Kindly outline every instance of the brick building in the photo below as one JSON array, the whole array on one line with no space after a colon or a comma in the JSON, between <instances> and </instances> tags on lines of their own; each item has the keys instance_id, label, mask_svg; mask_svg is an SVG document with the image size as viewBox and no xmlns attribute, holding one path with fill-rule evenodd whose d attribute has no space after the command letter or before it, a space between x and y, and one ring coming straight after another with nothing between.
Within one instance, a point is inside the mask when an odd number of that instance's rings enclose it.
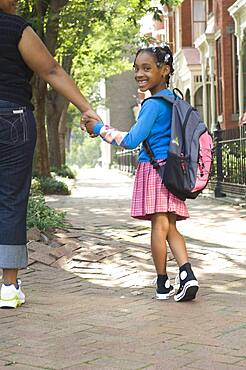
<instances>
[{"instance_id":1,"label":"brick building","mask_svg":"<svg viewBox=\"0 0 246 370\"><path fill-rule=\"evenodd\" d=\"M173 87L177 87L184 93L185 99L198 109L211 131L215 130L219 123L222 130L238 127L239 123L246 123L246 5L245 0L184 0L179 7L172 8L164 7L164 15L161 21L154 21L150 28L146 33L159 41L163 41L169 44L174 53L174 65L175 71L172 81ZM107 115L109 121L124 131L129 129L134 120L132 109L134 102L133 96L137 94L132 72L130 71L109 79L106 83L106 95L107 105L109 109ZM107 151L112 151L110 145ZM110 155L108 152L108 164Z\"/></svg>"},{"instance_id":2,"label":"brick building","mask_svg":"<svg viewBox=\"0 0 246 370\"><path fill-rule=\"evenodd\" d=\"M241 123L246 123L246 5L245 0L237 0L228 10L233 19L235 23L235 30L236 42L237 42L235 54L237 53L238 67L238 75L235 77L238 78L238 84L237 88L238 92L238 107L239 115ZM236 54L234 58L236 59Z\"/></svg>"},{"instance_id":3,"label":"brick building","mask_svg":"<svg viewBox=\"0 0 246 370\"><path fill-rule=\"evenodd\" d=\"M246 41L246 4L244 0L215 0L184 0L181 6L173 9L164 8L165 14L163 23L165 37L165 41L170 44L174 52L175 73L172 83L183 91L186 99L199 110L212 132L216 127L218 121L222 130L238 126L239 121L246 110L246 53L245 49Z\"/></svg>"},{"instance_id":4,"label":"brick building","mask_svg":"<svg viewBox=\"0 0 246 370\"><path fill-rule=\"evenodd\" d=\"M199 110L209 128L214 134L214 139L216 143L216 164L211 184L216 196L235 195L240 199L246 199L246 4L245 0L184 0L180 6L172 9L164 7L163 29L160 34L173 50L174 54L174 64L175 72L173 78L173 87L177 87L183 91L186 99Z\"/></svg>"}]
</instances>

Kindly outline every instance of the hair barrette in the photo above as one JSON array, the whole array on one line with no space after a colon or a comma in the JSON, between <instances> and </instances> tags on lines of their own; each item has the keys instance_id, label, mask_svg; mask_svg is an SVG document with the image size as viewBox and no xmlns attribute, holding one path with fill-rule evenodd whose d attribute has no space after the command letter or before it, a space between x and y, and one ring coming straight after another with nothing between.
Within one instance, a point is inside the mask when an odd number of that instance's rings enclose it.
<instances>
[{"instance_id":1,"label":"hair barrette","mask_svg":"<svg viewBox=\"0 0 246 370\"><path fill-rule=\"evenodd\" d=\"M166 54L164 60L166 62L168 62L170 58L170 54Z\"/></svg>"}]
</instances>

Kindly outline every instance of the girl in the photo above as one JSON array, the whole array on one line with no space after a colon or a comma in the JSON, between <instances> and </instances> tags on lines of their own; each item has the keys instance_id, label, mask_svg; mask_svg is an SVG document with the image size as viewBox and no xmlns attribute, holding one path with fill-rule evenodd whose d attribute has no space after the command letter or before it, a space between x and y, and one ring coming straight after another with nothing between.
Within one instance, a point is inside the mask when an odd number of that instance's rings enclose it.
<instances>
[{"instance_id":1,"label":"girl","mask_svg":"<svg viewBox=\"0 0 246 370\"><path fill-rule=\"evenodd\" d=\"M179 266L179 288L174 297L175 301L187 301L195 298L199 286L188 259L187 251L184 239L176 228L176 221L188 218L188 212L185 203L169 192L162 183L158 173L150 163L150 159L143 146L142 146L139 154L132 201L131 217L140 219L151 220L151 249L157 275L156 299L167 299L175 293L166 273L167 251L166 240L168 242L172 252ZM161 99L148 99L142 106L137 121L129 132L122 132L95 120L84 114L84 119L87 130L91 136L99 135L108 143L130 149L135 148L147 138L156 160L164 162L167 157L171 131L171 108L167 102ZM168 90L170 75L174 73L172 52L166 45L165 47L151 47L138 50L134 61L135 79L141 92L151 91L152 96L159 92L168 95L172 95L172 91Z\"/></svg>"}]
</instances>

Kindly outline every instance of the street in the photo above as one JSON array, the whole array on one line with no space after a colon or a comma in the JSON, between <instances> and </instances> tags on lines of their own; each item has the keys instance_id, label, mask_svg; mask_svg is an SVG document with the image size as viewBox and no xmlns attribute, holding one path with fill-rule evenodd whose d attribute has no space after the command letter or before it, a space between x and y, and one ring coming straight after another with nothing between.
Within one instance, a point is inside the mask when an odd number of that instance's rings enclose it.
<instances>
[{"instance_id":1,"label":"street","mask_svg":"<svg viewBox=\"0 0 246 370\"><path fill-rule=\"evenodd\" d=\"M150 232L150 222L133 220L129 215L133 178L114 170L104 171L99 168L81 170L70 196L48 196L47 200L49 205L66 211L71 226L68 230L57 232L57 238L63 242L61 247L30 245L30 266L20 274L23 281L23 289L27 296L27 303L17 310L0 310L1 335L0 342L0 369L57 369L123 369L190 369L241 370L246 368L246 292L245 272L246 260L246 210L211 198L201 196L197 199L188 202L191 219L179 223L179 228L186 238L190 258L201 287L195 302L177 303L172 299L165 301L153 300L155 289L153 282L155 274L149 246ZM169 253L168 272L173 282L179 268Z\"/></svg>"}]
</instances>

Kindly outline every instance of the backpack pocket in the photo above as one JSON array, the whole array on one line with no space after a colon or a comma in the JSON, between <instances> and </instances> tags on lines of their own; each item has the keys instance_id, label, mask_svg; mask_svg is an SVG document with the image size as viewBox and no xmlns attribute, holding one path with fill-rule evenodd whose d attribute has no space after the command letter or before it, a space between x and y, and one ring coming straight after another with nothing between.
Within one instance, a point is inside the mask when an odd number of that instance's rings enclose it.
<instances>
[{"instance_id":1,"label":"backpack pocket","mask_svg":"<svg viewBox=\"0 0 246 370\"><path fill-rule=\"evenodd\" d=\"M162 179L162 181L166 188L179 199L184 201L186 199L186 195L184 193L184 185L185 177L184 173L186 166L186 161L184 157L179 157L170 153L168 158L164 167L160 167L158 171Z\"/></svg>"},{"instance_id":2,"label":"backpack pocket","mask_svg":"<svg viewBox=\"0 0 246 370\"><path fill-rule=\"evenodd\" d=\"M198 192L196 191L201 192L206 186L209 180L210 175L212 166L213 156L213 144L211 135L206 131L200 136L199 141L199 156L197 166L196 183L195 181L194 187L191 191L195 193Z\"/></svg>"}]
</instances>

